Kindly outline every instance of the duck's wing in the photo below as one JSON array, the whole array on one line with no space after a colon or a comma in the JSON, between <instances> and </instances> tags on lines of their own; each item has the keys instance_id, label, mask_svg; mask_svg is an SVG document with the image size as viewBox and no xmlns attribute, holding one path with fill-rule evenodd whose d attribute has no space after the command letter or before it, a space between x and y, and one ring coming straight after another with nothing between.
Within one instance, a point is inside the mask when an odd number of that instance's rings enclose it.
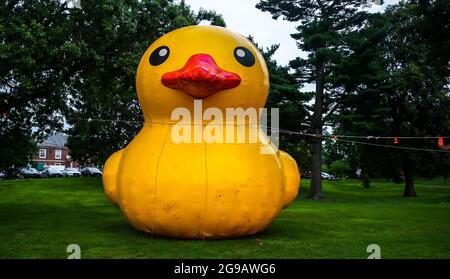
<instances>
[{"instance_id":1,"label":"duck's wing","mask_svg":"<svg viewBox=\"0 0 450 279\"><path fill-rule=\"evenodd\" d=\"M103 181L104 190L107 196L111 202L117 205L118 204L117 195L117 173L122 155L123 149L112 154L108 159L105 164L103 173L102 177Z\"/></svg>"},{"instance_id":2,"label":"duck's wing","mask_svg":"<svg viewBox=\"0 0 450 279\"><path fill-rule=\"evenodd\" d=\"M285 208L291 204L291 203L297 196L300 184L300 174L299 169L295 160L287 153L283 151L279 150L279 156L281 164L282 169L283 185L284 189L283 198L283 208Z\"/></svg>"}]
</instances>

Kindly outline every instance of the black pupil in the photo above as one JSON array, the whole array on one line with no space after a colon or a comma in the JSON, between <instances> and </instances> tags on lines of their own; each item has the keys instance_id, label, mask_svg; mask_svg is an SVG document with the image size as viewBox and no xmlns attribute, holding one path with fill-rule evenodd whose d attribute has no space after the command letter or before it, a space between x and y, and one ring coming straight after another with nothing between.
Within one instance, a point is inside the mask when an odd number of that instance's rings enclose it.
<instances>
[{"instance_id":1,"label":"black pupil","mask_svg":"<svg viewBox=\"0 0 450 279\"><path fill-rule=\"evenodd\" d=\"M234 55L237 61L244 66L249 67L253 66L255 63L255 58L253 54L247 48L243 47L236 47L234 51Z\"/></svg>"},{"instance_id":2,"label":"black pupil","mask_svg":"<svg viewBox=\"0 0 450 279\"><path fill-rule=\"evenodd\" d=\"M157 66L165 62L169 56L170 51L168 47L166 46L161 46L154 50L150 56L149 61L151 65L156 66Z\"/></svg>"}]
</instances>

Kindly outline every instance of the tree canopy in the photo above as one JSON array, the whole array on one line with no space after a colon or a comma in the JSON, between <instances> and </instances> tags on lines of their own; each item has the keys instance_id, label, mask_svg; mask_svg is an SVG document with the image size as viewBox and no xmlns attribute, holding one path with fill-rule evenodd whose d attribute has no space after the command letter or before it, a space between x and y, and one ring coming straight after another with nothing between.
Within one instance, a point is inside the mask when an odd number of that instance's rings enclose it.
<instances>
[{"instance_id":1,"label":"tree canopy","mask_svg":"<svg viewBox=\"0 0 450 279\"><path fill-rule=\"evenodd\" d=\"M81 8L69 7L67 1L49 0L3 1L0 5L0 100L1 124L0 169L26 165L35 150L35 146L45 135L64 130L69 134L69 144L73 158L83 163L102 164L109 155L129 141L141 126L142 116L135 94L134 81L135 71L142 53L157 38L174 29L189 25L194 25L206 20L212 24L224 26L225 22L219 13L202 9L196 14L182 1L162 0L158 1L144 0L115 0L81 1Z\"/></svg>"},{"instance_id":2,"label":"tree canopy","mask_svg":"<svg viewBox=\"0 0 450 279\"><path fill-rule=\"evenodd\" d=\"M437 138L423 139L419 138L450 134L449 114L450 106L448 83L449 39L440 37L436 34L449 34L449 25L443 24L446 20L449 6L443 3L447 1L430 1L426 4L413 2L409 3L403 2L390 8L382 15L377 15L370 21L369 25L356 35L366 39L363 44L351 44L351 54L342 66L342 74L348 93L345 99L345 108L336 119L341 132L365 135L377 135L395 137L419 137L418 139L400 139L401 146L407 148L438 149ZM354 155L359 154L361 164L366 176L384 175L393 177L394 181L399 181L400 169L405 177L405 196L414 196L413 171L417 171L421 176L449 175L450 154L436 152L425 152L405 149L401 150L395 149L378 151L379 147L367 146L360 146ZM371 139L368 143L395 145L393 141L383 141ZM359 69L357 73L345 74L347 68ZM436 26L435 22L443 23Z\"/></svg>"}]
</instances>

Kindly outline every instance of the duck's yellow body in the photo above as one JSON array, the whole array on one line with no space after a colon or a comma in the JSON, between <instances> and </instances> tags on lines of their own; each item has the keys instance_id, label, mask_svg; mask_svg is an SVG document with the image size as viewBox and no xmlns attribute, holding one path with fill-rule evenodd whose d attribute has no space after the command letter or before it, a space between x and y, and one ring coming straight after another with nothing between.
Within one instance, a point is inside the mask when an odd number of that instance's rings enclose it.
<instances>
[{"instance_id":1,"label":"duck's yellow body","mask_svg":"<svg viewBox=\"0 0 450 279\"><path fill-rule=\"evenodd\" d=\"M263 58L255 47L245 38L220 27L204 26L193 26L176 30L164 36L151 45L141 60L136 79L138 96L144 113L145 123L143 128L127 147L113 154L106 162L103 174L104 189L111 201L119 206L126 217L135 228L156 235L183 238L228 238L254 234L265 229L284 207L288 206L297 195L300 179L296 163L288 154L277 150L258 126L244 125L244 132L257 134L255 142L247 138L242 142L230 141L226 133L217 137L223 140L212 142L202 138L201 143L194 140L194 132L189 136L193 141L179 142L173 129L180 128L172 114L175 109L182 108L194 115L194 101L202 99L202 112L212 108L225 115L227 108L260 108L264 106L268 92L268 73ZM182 124L193 130L206 127L211 121L193 119ZM224 121L215 123L219 128L234 124ZM253 60L235 60L253 55ZM205 74L207 70L215 74L213 78ZM237 132L230 138L237 139ZM240 128L238 123L233 129ZM161 55L155 59L155 53Z\"/></svg>"}]
</instances>

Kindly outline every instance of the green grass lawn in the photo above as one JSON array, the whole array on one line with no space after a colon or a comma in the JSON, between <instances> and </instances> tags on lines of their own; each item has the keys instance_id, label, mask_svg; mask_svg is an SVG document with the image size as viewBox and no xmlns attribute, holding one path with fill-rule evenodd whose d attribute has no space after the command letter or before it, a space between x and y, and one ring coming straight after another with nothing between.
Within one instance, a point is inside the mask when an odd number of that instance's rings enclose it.
<instances>
[{"instance_id":1,"label":"green grass lawn","mask_svg":"<svg viewBox=\"0 0 450 279\"><path fill-rule=\"evenodd\" d=\"M150 236L134 230L122 216L120 210L109 203L103 193L100 178L62 178L13 181L0 181L0 258L67 258L66 246L73 243L80 245L82 258L367 258L366 246L373 243L380 245L382 258L450 258L450 182L445 180L416 181L417 198L402 198L403 186L376 180L370 189L363 189L358 181L324 182L325 201L310 201L305 198L309 185L309 180L303 179L299 197L289 208L285 209L267 230L255 236L232 240L177 240Z\"/></svg>"}]
</instances>

